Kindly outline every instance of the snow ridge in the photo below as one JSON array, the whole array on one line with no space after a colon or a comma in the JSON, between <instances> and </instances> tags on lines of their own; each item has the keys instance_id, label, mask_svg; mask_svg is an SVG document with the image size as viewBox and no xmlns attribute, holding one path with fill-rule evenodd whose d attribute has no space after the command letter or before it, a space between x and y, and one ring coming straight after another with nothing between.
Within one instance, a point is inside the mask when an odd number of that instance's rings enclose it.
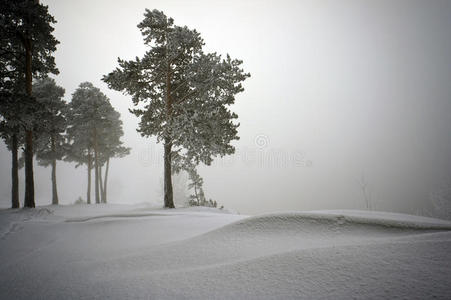
<instances>
[{"instance_id":1,"label":"snow ridge","mask_svg":"<svg viewBox=\"0 0 451 300\"><path fill-rule=\"evenodd\" d=\"M353 215L347 211L342 213L331 211L329 212L291 212L267 214L247 218L227 225L223 227L207 233L204 235L235 233L240 233L249 232L249 233L282 231L287 232L295 231L306 232L310 230L317 232L331 231L336 232L342 230L351 231L354 229L371 229L377 231L397 231L401 230L412 231L418 230L431 231L446 231L451 230L451 222L436 219L399 214L393 215L398 219L390 218L390 215L384 214L385 217L366 215Z\"/></svg>"},{"instance_id":2,"label":"snow ridge","mask_svg":"<svg viewBox=\"0 0 451 300\"><path fill-rule=\"evenodd\" d=\"M88 217L74 218L70 218L64 221L69 223L80 222L85 222L93 220L103 219L120 218L129 218L140 217L161 216L168 216L167 214L149 213L125 213L121 214L110 214L95 216Z\"/></svg>"}]
</instances>

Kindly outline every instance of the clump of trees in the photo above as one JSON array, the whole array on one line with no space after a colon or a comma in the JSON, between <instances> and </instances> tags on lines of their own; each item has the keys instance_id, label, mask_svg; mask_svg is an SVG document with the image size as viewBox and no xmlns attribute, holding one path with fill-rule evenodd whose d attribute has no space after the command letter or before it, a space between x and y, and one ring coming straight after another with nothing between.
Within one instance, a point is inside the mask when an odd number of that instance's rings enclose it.
<instances>
[{"instance_id":1,"label":"clump of trees","mask_svg":"<svg viewBox=\"0 0 451 300\"><path fill-rule=\"evenodd\" d=\"M91 204L91 173L94 168L94 187L95 203L107 203L107 189L108 175L110 164L110 159L116 157L122 157L130 153L130 149L124 146L120 139L123 135L122 122L120 119L120 115L112 106L108 98L99 89L89 82L85 82L80 84L72 96L72 100L69 104L67 119L68 126L66 135L68 143L67 152L65 159L66 161L75 162L76 166L87 165L87 203ZM102 167L106 165L104 174L102 177Z\"/></svg>"},{"instance_id":2,"label":"clump of trees","mask_svg":"<svg viewBox=\"0 0 451 300\"><path fill-rule=\"evenodd\" d=\"M33 93L36 103L32 106L23 103L16 99L17 103L7 102L8 106L11 110L2 111L2 117L0 121L0 134L12 154L12 208L20 207L18 195L18 170L25 161L18 158L19 147L25 145L26 137L26 131L23 122L26 118L18 118L27 112L33 116L33 149L39 164L46 167L51 165L52 204L59 204L56 166L58 159L76 163L76 167L85 163L88 167L88 186L87 199L90 204L91 186L91 170L95 169L95 203L107 203L108 176L111 158L126 156L130 152L129 148L123 146L121 139L124 133L119 113L112 107L108 98L97 88L88 82L82 83L73 95L72 101L68 103L63 100L65 90L56 84L54 79L46 77L35 80L33 87ZM101 170L105 165L105 171ZM26 110L32 107L35 109Z\"/></svg>"},{"instance_id":3,"label":"clump of trees","mask_svg":"<svg viewBox=\"0 0 451 300\"><path fill-rule=\"evenodd\" d=\"M89 82L81 83L72 96L72 101L67 104L63 99L64 89L57 86L53 79L48 78L48 74L58 74L53 55L58 42L53 35L55 19L48 12L48 8L37 1L25 0L1 0L0 22L1 26L0 39L0 134L12 153L12 207L19 207L18 190L19 148L23 146L25 155L25 192L24 207L34 207L33 158L35 154L41 166L52 166L52 203L59 204L56 176L56 164L59 159L74 162L79 166L87 165L87 202L91 204L91 173L94 169L94 191L96 203L107 202L107 182L111 158L125 156L130 152L130 148L124 147L120 139L123 134L121 116L111 105L107 97ZM203 181L195 169L201 163L210 165L214 157L232 154L235 150L231 142L238 139L237 130L239 124L235 121L238 116L230 110L237 94L243 91L242 82L251 75L241 68L242 61L203 51L204 41L196 30L174 24L174 20L158 10L146 10L143 21L138 26L149 49L143 57L128 61L118 59L119 67L102 78L111 88L131 95L135 108L130 111L140 118L138 131L144 136L156 136L158 142L164 143L164 205L169 208L174 208L172 181L173 168L186 171L191 182L189 186L194 192L190 199L192 204L217 206L216 202L205 199L202 185Z\"/></svg>"},{"instance_id":4,"label":"clump of trees","mask_svg":"<svg viewBox=\"0 0 451 300\"><path fill-rule=\"evenodd\" d=\"M110 167L110 159L117 157L123 157L130 153L130 149L123 146L121 139L124 133L119 113L112 107L108 98L97 88L88 82L82 83L74 93L71 103L66 103L63 98L65 92L63 88L57 85L54 79L46 77L38 79L34 82L33 87L35 101L34 110L28 112L35 118L33 129L33 149L39 164L46 167L51 165L52 204L59 204L57 182L56 164L58 160L63 160L76 163L76 167L85 163L88 167L88 184L87 201L91 204L91 169L95 170L94 182L95 186L95 203L107 203L108 174ZM20 207L18 196L18 170L24 161L18 158L18 147L25 145L26 132L21 119L17 118L25 113L20 109L30 107L19 102L9 105L12 109L4 112L0 121L0 134L12 154L12 208ZM105 165L105 171L101 170Z\"/></svg>"},{"instance_id":5,"label":"clump of trees","mask_svg":"<svg viewBox=\"0 0 451 300\"><path fill-rule=\"evenodd\" d=\"M118 58L118 68L102 78L110 88L129 94L136 108L130 111L140 118L138 131L143 136L156 136L158 142L164 142L164 207L174 208L172 180L173 156L178 155L195 167L201 162L209 166L215 156L222 156L234 153L235 148L230 143L238 139L237 130L239 124L233 121L238 117L229 108L235 101L235 95L243 91L242 82L251 75L244 72L241 67L242 61L230 58L228 54L225 59L215 53L206 53L202 50L204 43L199 33L185 26L176 26L172 18L168 18L161 10L145 10L144 19L138 26L149 49L143 57L128 61Z\"/></svg>"},{"instance_id":6,"label":"clump of trees","mask_svg":"<svg viewBox=\"0 0 451 300\"><path fill-rule=\"evenodd\" d=\"M53 24L57 22L48 12L48 8L37 1L23 0L0 0L0 21L1 25L0 36L0 112L2 127L2 137L6 140L13 157L12 170L12 207L18 207L18 192L17 169L18 165L15 161L19 144L23 142L25 149L25 192L24 207L35 207L33 168L33 132L37 123L36 115L40 112L41 106L37 103L32 91L32 78L45 77L48 73L58 74L53 55L58 42L53 35ZM18 137L23 131L23 141Z\"/></svg>"},{"instance_id":7,"label":"clump of trees","mask_svg":"<svg viewBox=\"0 0 451 300\"><path fill-rule=\"evenodd\" d=\"M25 0L0 0L0 23L1 27L0 36L0 135L11 152L12 162L11 174L12 178L11 201L12 208L20 207L18 171L23 163L25 167L25 188L24 207L35 207L34 188L33 159L35 155L40 165L51 166L52 204L59 204L57 185L56 165L58 160L78 160L73 158L77 151L78 146L72 143L74 130L85 125L89 134L85 138L92 142L89 147L93 149L95 154L94 165L96 172L96 202L107 201L107 182L110 158L121 157L129 153L129 149L122 146L120 138L123 134L119 113L112 108L108 99L91 85L84 84L100 96L97 102L85 98L85 103L101 105L93 110L75 111L77 105L68 105L63 99L65 91L62 87L57 86L54 79L49 78L47 74L58 74L53 55L58 42L53 35L55 20L48 12L48 8L37 1ZM82 125L73 122L79 119L94 118ZM24 149L24 160L19 159L20 148ZM102 181L102 165L106 165L105 175ZM83 95L77 95L76 103L83 100ZM80 113L86 115L73 117Z\"/></svg>"}]
</instances>

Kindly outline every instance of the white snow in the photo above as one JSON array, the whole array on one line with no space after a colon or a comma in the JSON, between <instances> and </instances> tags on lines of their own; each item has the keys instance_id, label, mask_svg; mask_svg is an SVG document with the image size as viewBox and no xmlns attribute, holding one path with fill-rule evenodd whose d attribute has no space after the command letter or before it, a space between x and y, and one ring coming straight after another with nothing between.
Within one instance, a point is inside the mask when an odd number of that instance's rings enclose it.
<instances>
[{"instance_id":1,"label":"white snow","mask_svg":"<svg viewBox=\"0 0 451 300\"><path fill-rule=\"evenodd\" d=\"M423 217L381 212L351 211L331 211L285 212L249 217L209 208L191 208L167 210L144 205L97 205L48 206L36 209L0 210L0 299L261 299L343 299L360 298L451 299L451 222Z\"/></svg>"}]
</instances>

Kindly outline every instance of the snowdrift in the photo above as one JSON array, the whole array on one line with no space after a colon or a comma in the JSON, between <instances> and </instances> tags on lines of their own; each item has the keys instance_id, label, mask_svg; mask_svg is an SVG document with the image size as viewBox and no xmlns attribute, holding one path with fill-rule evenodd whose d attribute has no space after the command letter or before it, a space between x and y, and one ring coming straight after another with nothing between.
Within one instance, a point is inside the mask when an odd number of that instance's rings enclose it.
<instances>
[{"instance_id":1,"label":"snowdrift","mask_svg":"<svg viewBox=\"0 0 451 300\"><path fill-rule=\"evenodd\" d=\"M343 233L361 229L388 232L391 230L451 230L451 222L437 219L402 214L386 213L376 212L378 213L353 211L321 211L317 212L291 212L271 214L250 217L226 226L215 231L221 231L216 234L225 234L228 232L253 233L274 232L278 231L289 232L293 231L305 233L309 231L318 232L325 232L329 231L335 233L339 231Z\"/></svg>"},{"instance_id":2,"label":"snowdrift","mask_svg":"<svg viewBox=\"0 0 451 300\"><path fill-rule=\"evenodd\" d=\"M350 211L288 212L249 217L222 213L218 210L158 210L146 208L126 209L117 207L106 212L91 212L88 217L79 217L69 208L57 208L47 207L48 211L0 212L0 225L4 233L0 242L1 271L0 276L0 298L28 299L33 298L59 299L63 298L156 299L302 299L394 298L425 299L431 298L449 299L451 292L451 223L442 220L391 213Z\"/></svg>"}]
</instances>

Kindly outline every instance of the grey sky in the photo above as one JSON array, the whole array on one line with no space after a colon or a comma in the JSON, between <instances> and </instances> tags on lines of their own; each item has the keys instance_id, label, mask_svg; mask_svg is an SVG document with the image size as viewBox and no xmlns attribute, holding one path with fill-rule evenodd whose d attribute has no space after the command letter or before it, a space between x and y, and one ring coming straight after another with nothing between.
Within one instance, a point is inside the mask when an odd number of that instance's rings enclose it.
<instances>
[{"instance_id":1,"label":"grey sky","mask_svg":"<svg viewBox=\"0 0 451 300\"><path fill-rule=\"evenodd\" d=\"M114 107L121 112L125 131L124 142L133 149L131 156L111 162L111 202L162 202L159 189L162 172L161 145L155 145L155 139L143 139L136 133L137 119L127 111L131 104L130 97L108 90L101 77L115 68L117 57L128 59L142 55L145 50L140 33L136 26L142 19L145 8L162 10L178 24L197 29L205 40L207 50L243 59L245 70L253 75L244 84L245 92L239 95L233 109L239 114L241 140L236 143L237 154L215 162L213 166L199 168L204 179L206 194L225 206L243 213L255 213L278 210L364 208L364 200L357 181L364 173L372 194L375 209L411 212L428 207L428 193L451 180L451 1L123 1L43 1L57 20L55 35L61 43L56 54L56 61L61 74L56 77L57 83L65 88L67 101L80 82L91 81L110 97ZM85 197L86 181L86 168L74 170L72 165L60 163L58 171L61 202L72 203L79 196ZM10 180L10 155L2 144L0 151L1 172L0 199L2 206L9 206ZM38 206L50 203L50 170L36 167L36 189Z\"/></svg>"}]
</instances>

